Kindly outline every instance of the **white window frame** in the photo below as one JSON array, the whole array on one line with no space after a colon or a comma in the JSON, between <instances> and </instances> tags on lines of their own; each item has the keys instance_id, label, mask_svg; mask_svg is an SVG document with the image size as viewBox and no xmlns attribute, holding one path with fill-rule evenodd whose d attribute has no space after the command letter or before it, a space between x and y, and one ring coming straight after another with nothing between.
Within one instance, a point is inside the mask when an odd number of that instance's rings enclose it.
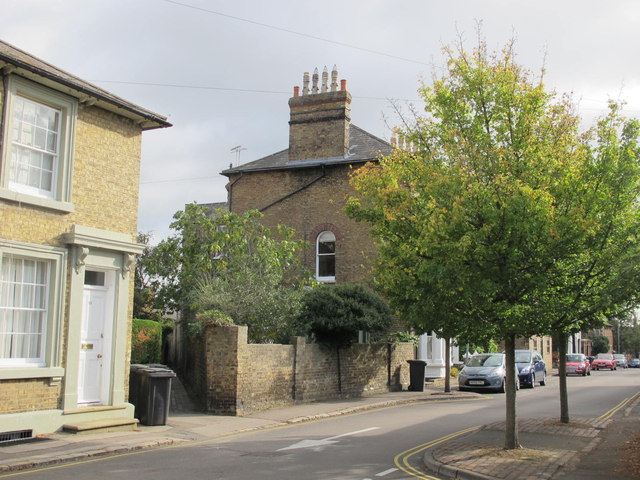
<instances>
[{"instance_id":1,"label":"white window frame","mask_svg":"<svg viewBox=\"0 0 640 480\"><path fill-rule=\"evenodd\" d=\"M0 198L6 199L22 203L27 203L47 208L69 212L75 211L71 199L71 177L75 130L75 125L77 114L77 100L61 93L15 75L10 75L7 79L7 94L3 122L4 127L3 136L3 148L0 169ZM27 100L59 111L60 119L56 165L54 166L52 192L49 193L18 184L10 185L11 154L13 146L13 112L17 98L23 98Z\"/></svg>"},{"instance_id":2,"label":"white window frame","mask_svg":"<svg viewBox=\"0 0 640 480\"><path fill-rule=\"evenodd\" d=\"M335 282L336 258L336 238L334 233L329 230L326 230L319 233L316 239L316 280L319 282L324 282L326 283ZM334 276L320 276L320 261L321 257L325 257L330 255L334 260ZM330 253L320 254L320 243L323 236L329 236L333 237L334 247L334 252Z\"/></svg>"},{"instance_id":3,"label":"white window frame","mask_svg":"<svg viewBox=\"0 0 640 480\"><path fill-rule=\"evenodd\" d=\"M18 378L57 377L61 376L64 371L61 366L60 359L60 337L62 330L64 282L64 266L66 262L66 250L61 248L35 245L18 242L3 241L0 244L0 262L6 256L37 261L42 261L48 263L47 282L47 308L45 320L41 358L36 361L30 361L23 359L16 359L0 358L0 379Z\"/></svg>"}]
</instances>

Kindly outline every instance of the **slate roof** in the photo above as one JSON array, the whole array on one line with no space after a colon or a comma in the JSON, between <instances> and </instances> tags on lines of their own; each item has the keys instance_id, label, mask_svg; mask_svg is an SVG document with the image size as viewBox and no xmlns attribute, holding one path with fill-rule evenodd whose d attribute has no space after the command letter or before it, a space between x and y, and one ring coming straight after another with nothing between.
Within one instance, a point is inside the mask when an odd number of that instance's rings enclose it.
<instances>
[{"instance_id":1,"label":"slate roof","mask_svg":"<svg viewBox=\"0 0 640 480\"><path fill-rule=\"evenodd\" d=\"M113 94L56 67L10 44L0 40L0 68L8 64L16 67L16 73L48 86L52 88L66 93L82 100L94 100L96 105L124 116L139 121L143 130L158 128L170 127L171 125L164 116L158 114L129 102Z\"/></svg>"},{"instance_id":2,"label":"slate roof","mask_svg":"<svg viewBox=\"0 0 640 480\"><path fill-rule=\"evenodd\" d=\"M287 149L248 163L222 171L221 175L228 175L236 173L255 172L315 167L319 165L329 165L362 163L374 160L381 156L391 155L393 147L389 143L352 124L349 129L350 139L350 147L348 155L344 157L325 158L289 161Z\"/></svg>"}]
</instances>

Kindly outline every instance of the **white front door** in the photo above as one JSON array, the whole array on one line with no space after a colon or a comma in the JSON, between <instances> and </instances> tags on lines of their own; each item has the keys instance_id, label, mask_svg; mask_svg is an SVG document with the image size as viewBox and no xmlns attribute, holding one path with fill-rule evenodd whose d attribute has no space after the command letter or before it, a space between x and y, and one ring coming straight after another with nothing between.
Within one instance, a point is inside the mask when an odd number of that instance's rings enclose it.
<instances>
[{"instance_id":1,"label":"white front door","mask_svg":"<svg viewBox=\"0 0 640 480\"><path fill-rule=\"evenodd\" d=\"M115 276L112 272L86 269L84 281L79 369L78 404L91 405L109 404L109 396L111 353L111 331L113 323L114 304L113 285Z\"/></svg>"}]
</instances>

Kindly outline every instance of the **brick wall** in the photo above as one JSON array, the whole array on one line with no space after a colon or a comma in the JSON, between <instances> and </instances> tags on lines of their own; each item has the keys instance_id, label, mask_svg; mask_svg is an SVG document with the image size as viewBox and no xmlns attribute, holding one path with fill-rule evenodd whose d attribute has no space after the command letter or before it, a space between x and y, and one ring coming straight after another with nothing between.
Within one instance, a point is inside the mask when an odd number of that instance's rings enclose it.
<instances>
[{"instance_id":1,"label":"brick wall","mask_svg":"<svg viewBox=\"0 0 640 480\"><path fill-rule=\"evenodd\" d=\"M10 380L0 381L0 413L16 413L50 409L56 409L61 408L61 388L60 383L53 386L49 385L48 379L26 379L24 380Z\"/></svg>"},{"instance_id":2,"label":"brick wall","mask_svg":"<svg viewBox=\"0 0 640 480\"><path fill-rule=\"evenodd\" d=\"M72 202L76 209L71 214L0 200L0 238L36 244L62 246L59 236L75 224L129 234L134 242L137 231L138 190L141 129L132 122L97 108L80 106L76 126L72 179Z\"/></svg>"},{"instance_id":3,"label":"brick wall","mask_svg":"<svg viewBox=\"0 0 640 480\"><path fill-rule=\"evenodd\" d=\"M349 135L351 95L346 91L336 91L310 95L294 96L289 101L290 111L289 160L301 160L338 157L342 158L347 154L349 147Z\"/></svg>"},{"instance_id":4,"label":"brick wall","mask_svg":"<svg viewBox=\"0 0 640 480\"><path fill-rule=\"evenodd\" d=\"M191 350L190 355L204 354L207 359L190 361L192 365L205 363L207 375L205 390L200 396L205 397L206 411L217 414L243 415L250 412L292 403L350 396L357 396L399 390L410 382L407 360L415 358L413 344L355 345L339 348L317 344L306 344L301 337L294 338L291 345L247 344L247 327L227 327L206 327L204 335L205 351ZM193 372L187 372L186 380L195 391L198 381Z\"/></svg>"},{"instance_id":5,"label":"brick wall","mask_svg":"<svg viewBox=\"0 0 640 480\"><path fill-rule=\"evenodd\" d=\"M302 253L304 266L311 272L315 272L315 243L317 234L330 225L336 236L336 283L366 283L370 277L370 270L375 254L375 247L368 234L368 227L364 224L356 222L348 218L344 211L346 199L355 192L349 183L349 177L354 168L348 165L333 166L272 172L258 172L230 176L230 187L231 211L238 213L254 208L262 210L264 215L262 222L271 227L283 223L294 229L300 238L309 242L310 247ZM305 186L304 194L288 195ZM256 198L256 191L261 191L258 204Z\"/></svg>"},{"instance_id":6,"label":"brick wall","mask_svg":"<svg viewBox=\"0 0 640 480\"><path fill-rule=\"evenodd\" d=\"M68 213L0 200L0 238L34 244L64 247L60 236L75 224L129 234L134 242L137 231L138 190L141 147L141 128L132 121L96 107L81 104L78 108L74 141L71 199L76 211ZM48 380L36 379L0 381L0 413L10 413L60 408L62 401L62 389L59 384L49 385ZM68 332L69 298L69 276L66 282L64 319L61 323L63 328L62 365L66 360L65 355ZM3 108L4 77L0 81L0 112ZM133 280L132 275L129 302L129 319L132 311ZM128 367L124 378L128 378ZM126 349L130 352L130 342Z\"/></svg>"}]
</instances>

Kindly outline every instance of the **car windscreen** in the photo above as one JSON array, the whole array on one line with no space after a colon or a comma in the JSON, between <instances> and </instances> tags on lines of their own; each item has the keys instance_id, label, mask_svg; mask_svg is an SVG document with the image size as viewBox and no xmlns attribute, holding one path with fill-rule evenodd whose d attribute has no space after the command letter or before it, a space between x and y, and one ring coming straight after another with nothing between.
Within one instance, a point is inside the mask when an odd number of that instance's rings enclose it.
<instances>
[{"instance_id":1,"label":"car windscreen","mask_svg":"<svg viewBox=\"0 0 640 480\"><path fill-rule=\"evenodd\" d=\"M567 355L567 362L580 362L584 361L582 355Z\"/></svg>"},{"instance_id":2,"label":"car windscreen","mask_svg":"<svg viewBox=\"0 0 640 480\"><path fill-rule=\"evenodd\" d=\"M530 363L531 359L531 353L529 352L515 352L515 363Z\"/></svg>"},{"instance_id":3,"label":"car windscreen","mask_svg":"<svg viewBox=\"0 0 640 480\"><path fill-rule=\"evenodd\" d=\"M611 359L611 354L604 354L600 353L602 354L598 354L596 358L601 359Z\"/></svg>"},{"instance_id":4,"label":"car windscreen","mask_svg":"<svg viewBox=\"0 0 640 480\"><path fill-rule=\"evenodd\" d=\"M493 367L502 365L502 355L477 355L470 358L467 365L471 367Z\"/></svg>"}]
</instances>

